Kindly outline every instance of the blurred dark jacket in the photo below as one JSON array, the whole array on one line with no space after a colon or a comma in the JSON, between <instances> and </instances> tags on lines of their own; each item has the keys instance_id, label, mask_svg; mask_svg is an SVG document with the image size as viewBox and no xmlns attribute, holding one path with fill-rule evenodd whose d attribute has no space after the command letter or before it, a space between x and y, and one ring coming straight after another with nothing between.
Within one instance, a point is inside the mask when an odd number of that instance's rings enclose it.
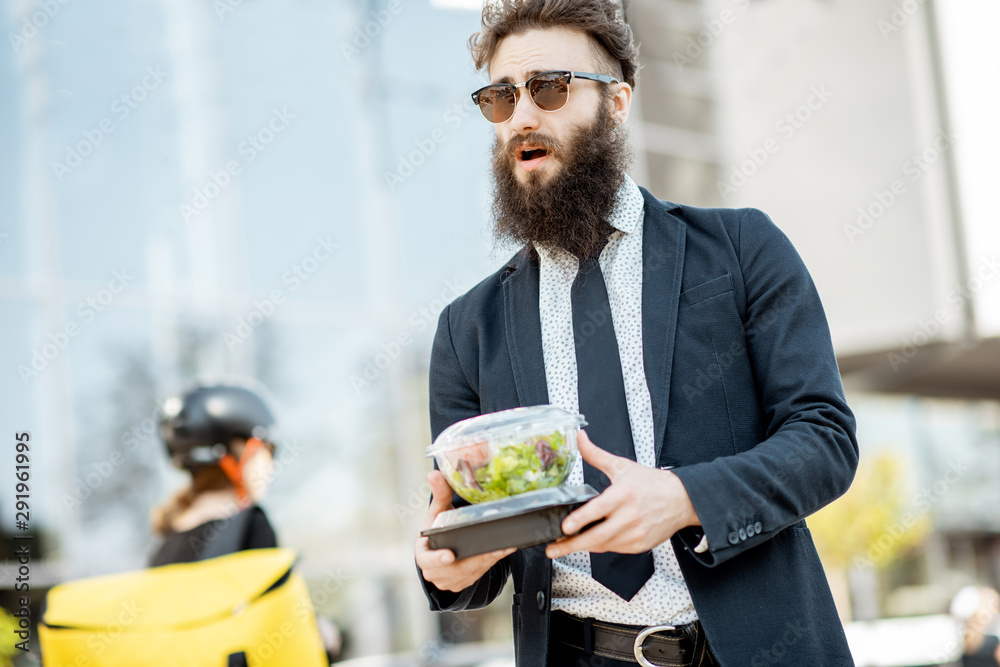
<instances>
[{"instance_id":1,"label":"blurred dark jacket","mask_svg":"<svg viewBox=\"0 0 1000 667\"><path fill-rule=\"evenodd\" d=\"M205 522L188 531L170 533L150 561L151 567L175 563L192 562L249 549L262 548L273 548L278 546L275 532L262 508L254 505L230 517Z\"/></svg>"},{"instance_id":2,"label":"blurred dark jacket","mask_svg":"<svg viewBox=\"0 0 1000 667\"><path fill-rule=\"evenodd\" d=\"M1000 648L1000 638L994 635L987 634L983 637L983 641L975 652L963 654L961 667L996 667L1000 664L997 659L998 651Z\"/></svg>"}]
</instances>

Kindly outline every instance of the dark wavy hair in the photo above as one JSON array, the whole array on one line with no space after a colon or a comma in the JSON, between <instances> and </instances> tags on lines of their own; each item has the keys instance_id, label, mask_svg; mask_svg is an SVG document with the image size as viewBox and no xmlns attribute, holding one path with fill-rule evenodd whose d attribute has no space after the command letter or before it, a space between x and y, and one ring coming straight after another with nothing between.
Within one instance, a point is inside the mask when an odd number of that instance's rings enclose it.
<instances>
[{"instance_id":1,"label":"dark wavy hair","mask_svg":"<svg viewBox=\"0 0 1000 667\"><path fill-rule=\"evenodd\" d=\"M491 0L484 5L482 17L482 30L469 38L469 46L477 71L487 68L495 54L499 44L504 38L530 30L560 27L579 30L587 34L595 41L594 48L598 61L608 67L611 74L635 88L638 71L638 47L634 42L632 30L622 16L622 7L614 0Z\"/></svg>"}]
</instances>

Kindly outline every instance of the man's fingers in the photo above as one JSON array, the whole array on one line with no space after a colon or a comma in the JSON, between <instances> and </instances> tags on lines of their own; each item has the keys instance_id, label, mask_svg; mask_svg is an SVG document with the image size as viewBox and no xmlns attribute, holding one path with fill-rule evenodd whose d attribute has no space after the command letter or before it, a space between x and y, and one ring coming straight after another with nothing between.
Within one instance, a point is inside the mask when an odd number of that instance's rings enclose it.
<instances>
[{"instance_id":1,"label":"man's fingers","mask_svg":"<svg viewBox=\"0 0 1000 667\"><path fill-rule=\"evenodd\" d=\"M430 566L445 566L450 565L456 562L455 553L448 549L438 549L436 550L428 550L427 557Z\"/></svg>"},{"instance_id":2,"label":"man's fingers","mask_svg":"<svg viewBox=\"0 0 1000 667\"><path fill-rule=\"evenodd\" d=\"M458 560L454 552L448 549L431 549L428 537L418 537L415 543L415 556L416 562L425 579L441 589L458 592L473 584L501 559L515 552L515 548L505 549ZM433 470L428 475L432 496L423 529L429 528L437 515L452 508L452 491L441 471Z\"/></svg>"},{"instance_id":3,"label":"man's fingers","mask_svg":"<svg viewBox=\"0 0 1000 667\"><path fill-rule=\"evenodd\" d=\"M415 555L418 565L422 570L428 567L434 567L442 565L447 565L455 562L455 557L453 552L448 549L431 549L429 545L429 539L426 537L419 537L416 542Z\"/></svg>"},{"instance_id":4,"label":"man's fingers","mask_svg":"<svg viewBox=\"0 0 1000 667\"><path fill-rule=\"evenodd\" d=\"M477 578L483 574L501 559L514 552L517 549L511 548L486 553L468 557L456 561L454 554L449 550L440 550L447 552L447 556L441 560L441 565L454 565L454 568L459 572L473 576Z\"/></svg>"},{"instance_id":5,"label":"man's fingers","mask_svg":"<svg viewBox=\"0 0 1000 667\"><path fill-rule=\"evenodd\" d=\"M423 552L422 558L418 558L418 564L425 578L442 590L458 592L474 584L501 559L515 552L516 548L509 548L458 560L454 560L454 554L449 550L439 550Z\"/></svg>"},{"instance_id":6,"label":"man's fingers","mask_svg":"<svg viewBox=\"0 0 1000 667\"><path fill-rule=\"evenodd\" d=\"M431 487L433 498L433 504L437 504L443 507L442 511L452 508L452 490L443 474L440 470L431 470L428 475L428 480Z\"/></svg>"},{"instance_id":7,"label":"man's fingers","mask_svg":"<svg viewBox=\"0 0 1000 667\"><path fill-rule=\"evenodd\" d=\"M423 530L429 528L432 524L435 517L442 512L452 509L452 491L442 473L438 470L432 470L428 475L428 480L430 484L432 492L432 499L428 511L427 517L423 526Z\"/></svg>"},{"instance_id":8,"label":"man's fingers","mask_svg":"<svg viewBox=\"0 0 1000 667\"><path fill-rule=\"evenodd\" d=\"M454 564L462 570L473 571L481 569L487 569L503 558L515 552L516 548L503 549L458 560L453 552L448 549L430 549L428 538L422 537L417 540L416 557L419 566L423 569L430 567L440 567Z\"/></svg>"},{"instance_id":9,"label":"man's fingers","mask_svg":"<svg viewBox=\"0 0 1000 667\"><path fill-rule=\"evenodd\" d=\"M546 549L546 554L551 560L577 551L591 551L602 552L610 550L604 547L617 535L619 529L612 520L607 520L602 523L587 530L580 534L549 545Z\"/></svg>"},{"instance_id":10,"label":"man's fingers","mask_svg":"<svg viewBox=\"0 0 1000 667\"><path fill-rule=\"evenodd\" d=\"M562 522L562 530L567 535L573 535L589 524L609 516L618 505L615 494L609 489L592 499L568 515Z\"/></svg>"},{"instance_id":11,"label":"man's fingers","mask_svg":"<svg viewBox=\"0 0 1000 667\"><path fill-rule=\"evenodd\" d=\"M578 448L583 459L592 466L606 474L612 483L626 470L629 464L634 462L626 458L616 456L597 446L590 439L582 428L578 434Z\"/></svg>"},{"instance_id":12,"label":"man's fingers","mask_svg":"<svg viewBox=\"0 0 1000 667\"><path fill-rule=\"evenodd\" d=\"M490 568L500 560L517 550L514 548L508 548L474 556L458 561L458 564L471 571L476 572Z\"/></svg>"}]
</instances>

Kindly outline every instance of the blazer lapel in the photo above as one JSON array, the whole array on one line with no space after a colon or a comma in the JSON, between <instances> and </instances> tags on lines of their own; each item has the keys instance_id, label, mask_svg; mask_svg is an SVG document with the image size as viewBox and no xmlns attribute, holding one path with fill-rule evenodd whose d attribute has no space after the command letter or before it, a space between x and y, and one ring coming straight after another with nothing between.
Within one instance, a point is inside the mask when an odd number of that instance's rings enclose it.
<instances>
[{"instance_id":1,"label":"blazer lapel","mask_svg":"<svg viewBox=\"0 0 1000 667\"><path fill-rule=\"evenodd\" d=\"M544 365L539 307L539 268L537 255L531 247L526 247L508 263L503 285L503 296L507 342L513 369L518 406L542 405L549 402Z\"/></svg>"},{"instance_id":2,"label":"blazer lapel","mask_svg":"<svg viewBox=\"0 0 1000 667\"><path fill-rule=\"evenodd\" d=\"M645 201L645 214L643 232L643 275L642 300L643 362L653 410L655 454L658 466L667 422L671 375L678 310L683 271L686 225L669 211L680 207L675 204L658 200L644 188L640 188Z\"/></svg>"}]
</instances>

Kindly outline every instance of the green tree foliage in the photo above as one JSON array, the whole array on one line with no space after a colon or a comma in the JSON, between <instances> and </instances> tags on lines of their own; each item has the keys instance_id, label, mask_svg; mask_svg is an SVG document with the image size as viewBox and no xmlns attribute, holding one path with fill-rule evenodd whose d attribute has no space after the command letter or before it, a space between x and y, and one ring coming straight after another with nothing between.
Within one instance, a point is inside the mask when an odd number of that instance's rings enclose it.
<instances>
[{"instance_id":1,"label":"green tree foliage","mask_svg":"<svg viewBox=\"0 0 1000 667\"><path fill-rule=\"evenodd\" d=\"M927 513L908 501L910 484L899 456L890 452L883 452L868 458L863 458L852 486L846 494L809 518L808 523L821 558L828 568L875 567L881 569L922 542L932 527Z\"/></svg>"}]
</instances>

